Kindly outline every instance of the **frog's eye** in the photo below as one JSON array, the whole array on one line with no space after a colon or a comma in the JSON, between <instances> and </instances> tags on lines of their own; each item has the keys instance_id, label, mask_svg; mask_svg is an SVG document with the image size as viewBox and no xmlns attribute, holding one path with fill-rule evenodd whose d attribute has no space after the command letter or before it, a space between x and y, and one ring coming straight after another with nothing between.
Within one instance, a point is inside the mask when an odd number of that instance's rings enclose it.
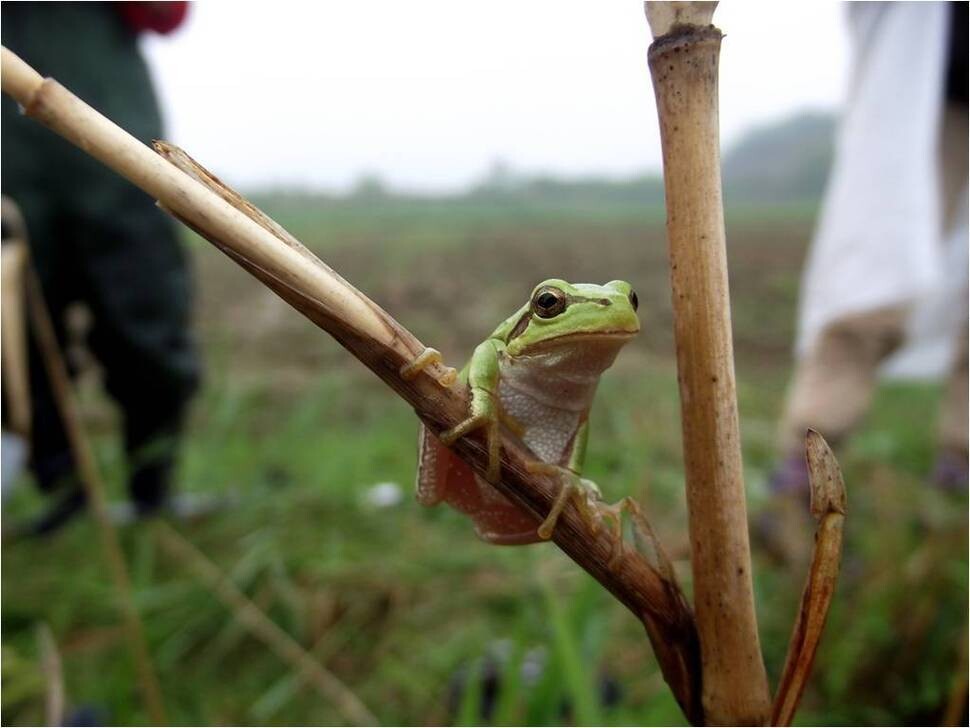
<instances>
[{"instance_id":1,"label":"frog's eye","mask_svg":"<svg viewBox=\"0 0 970 728\"><path fill-rule=\"evenodd\" d=\"M629 294L629 300L632 307L635 312L638 308L638 297L635 291L631 290Z\"/></svg>"},{"instance_id":2,"label":"frog's eye","mask_svg":"<svg viewBox=\"0 0 970 728\"><path fill-rule=\"evenodd\" d=\"M553 318L562 312L566 306L566 296L564 292L557 288L551 287L546 287L537 291L533 298L532 307L535 314L541 318Z\"/></svg>"}]
</instances>

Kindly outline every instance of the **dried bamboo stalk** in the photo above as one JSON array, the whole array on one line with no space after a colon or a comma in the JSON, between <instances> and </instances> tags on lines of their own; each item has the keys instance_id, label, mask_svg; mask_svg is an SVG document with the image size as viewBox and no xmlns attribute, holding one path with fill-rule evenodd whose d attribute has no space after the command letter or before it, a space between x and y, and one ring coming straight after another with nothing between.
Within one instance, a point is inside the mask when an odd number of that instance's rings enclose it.
<instances>
[{"instance_id":1,"label":"dried bamboo stalk","mask_svg":"<svg viewBox=\"0 0 970 728\"><path fill-rule=\"evenodd\" d=\"M696 619L702 654L704 717L709 724L763 724L769 717L770 699L755 615L735 381L721 184L718 118L718 68L721 32L710 23L716 2L684 3L647 2L645 8L654 38L648 55L660 122L683 438Z\"/></svg>"},{"instance_id":2,"label":"dried bamboo stalk","mask_svg":"<svg viewBox=\"0 0 970 728\"><path fill-rule=\"evenodd\" d=\"M46 623L39 623L37 630L37 638L40 656L41 668L45 685L45 724L49 726L63 726L65 696L61 656L58 650L52 631Z\"/></svg>"},{"instance_id":3,"label":"dried bamboo stalk","mask_svg":"<svg viewBox=\"0 0 970 728\"><path fill-rule=\"evenodd\" d=\"M835 589L840 568L846 501L844 483L839 465L824 438L817 431L809 430L806 436L806 455L811 481L811 510L818 522L810 570L803 593L772 711L771 725L788 726L793 719L811 671Z\"/></svg>"},{"instance_id":4,"label":"dried bamboo stalk","mask_svg":"<svg viewBox=\"0 0 970 728\"><path fill-rule=\"evenodd\" d=\"M0 358L4 378L3 401L6 411L6 427L25 437L29 436L31 420L31 411L27 349L25 302L25 285L29 256L26 241L25 226L19 208L8 198L3 196L1 204L4 223L13 233L2 249L2 277L0 315Z\"/></svg>"},{"instance_id":5,"label":"dried bamboo stalk","mask_svg":"<svg viewBox=\"0 0 970 728\"><path fill-rule=\"evenodd\" d=\"M968 626L965 622L958 644L959 653L955 671L951 683L947 703L940 722L941 726L955 726L962 725L961 719L967 704L968 692Z\"/></svg>"},{"instance_id":6,"label":"dried bamboo stalk","mask_svg":"<svg viewBox=\"0 0 970 728\"><path fill-rule=\"evenodd\" d=\"M34 273L28 278L27 305L33 330L53 394L56 407L64 426L70 450L74 459L77 472L95 521L104 554L107 560L118 600L128 648L131 652L139 686L146 709L153 723L160 726L167 723L161 691L148 648L142 621L135 602L126 561L115 529L107 512L106 491L92 451L84 433L76 401L72 391L68 371L54 332L54 327L37 277Z\"/></svg>"},{"instance_id":7,"label":"dried bamboo stalk","mask_svg":"<svg viewBox=\"0 0 970 728\"><path fill-rule=\"evenodd\" d=\"M443 367L431 366L412 380L404 379L399 372L426 349L414 336L369 299L273 225L266 226L265 218L209 174L204 183L192 178L124 132L51 79L43 79L6 48L2 49L2 90L15 98L29 114L155 197L164 208L207 238L308 318L329 333L413 407L421 420L436 434L463 421L468 411L468 392L464 386L444 387L438 382L445 374ZM613 560L611 540L604 529L591 534L580 515L571 504L563 512L552 539L557 545L634 613L644 624L666 680L690 721L701 722L697 636L692 615L678 586L630 548L619 559ZM527 471L526 463L534 459L522 443L509 432L503 432L500 491L541 520L551 507L561 486L555 478ZM479 437L460 439L452 449L480 474L487 472L487 449Z\"/></svg>"}]
</instances>

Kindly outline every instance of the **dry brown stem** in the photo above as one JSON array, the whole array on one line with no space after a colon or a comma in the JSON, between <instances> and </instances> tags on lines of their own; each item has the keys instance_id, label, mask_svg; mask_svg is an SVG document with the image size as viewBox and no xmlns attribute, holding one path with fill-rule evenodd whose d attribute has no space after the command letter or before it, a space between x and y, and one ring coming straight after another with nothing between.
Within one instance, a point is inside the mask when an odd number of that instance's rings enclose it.
<instances>
[{"instance_id":1,"label":"dry brown stem","mask_svg":"<svg viewBox=\"0 0 970 728\"><path fill-rule=\"evenodd\" d=\"M956 668L951 683L947 702L940 725L947 726L956 726L962 724L961 719L965 713L968 695L968 626L965 622L959 641L959 653Z\"/></svg>"},{"instance_id":2,"label":"dry brown stem","mask_svg":"<svg viewBox=\"0 0 970 728\"><path fill-rule=\"evenodd\" d=\"M818 522L810 571L803 593L773 707L771 724L781 726L790 725L808 680L834 593L840 568L846 500L843 478L837 461L826 441L817 431L809 430L806 436L806 455L811 481L811 510Z\"/></svg>"},{"instance_id":3,"label":"dry brown stem","mask_svg":"<svg viewBox=\"0 0 970 728\"><path fill-rule=\"evenodd\" d=\"M763 724L769 717L770 699L755 615L735 381L721 185L718 116L718 72L721 32L709 23L711 3L663 9L664 3L647 3L646 10L653 26L667 33L656 37L649 51L649 63L655 89L662 143L668 237L682 420L686 483L694 583L694 608L702 655L704 717L709 724Z\"/></svg>"},{"instance_id":4,"label":"dry brown stem","mask_svg":"<svg viewBox=\"0 0 970 728\"><path fill-rule=\"evenodd\" d=\"M143 625L134 600L126 562L116 532L107 512L105 488L92 452L84 434L80 416L71 387L68 371L54 332L54 328L36 274L28 280L27 305L33 329L59 414L64 425L68 442L87 501L94 517L101 543L115 587L129 648L131 650L139 685L148 714L155 725L162 725L166 722L164 706L158 681L147 646Z\"/></svg>"},{"instance_id":5,"label":"dry brown stem","mask_svg":"<svg viewBox=\"0 0 970 728\"><path fill-rule=\"evenodd\" d=\"M3 48L2 89L16 98L30 116L52 129L152 195L162 206L208 239L338 341L409 403L433 433L453 427L467 417L468 393L464 386L444 387L438 383L445 371L434 365L409 381L400 376L401 368L424 351L424 345L373 302L321 262L209 174L200 172L194 180L93 110L51 79L43 80L8 50ZM692 614L678 586L654 569L644 556L628 548L620 559L612 561L612 542L605 529L591 534L581 516L571 504L564 510L553 537L556 544L633 612L644 623L666 680L690 721L701 722L698 647ZM561 484L553 477L529 472L525 464L534 458L516 437L504 432L499 491L541 520L552 506ZM458 440L453 450L480 474L487 470L487 449L478 437Z\"/></svg>"},{"instance_id":6,"label":"dry brown stem","mask_svg":"<svg viewBox=\"0 0 970 728\"><path fill-rule=\"evenodd\" d=\"M63 726L65 697L62 664L61 658L52 632L46 623L40 623L37 629L37 639L39 648L41 667L45 685L45 723L49 726Z\"/></svg>"},{"instance_id":7,"label":"dry brown stem","mask_svg":"<svg viewBox=\"0 0 970 728\"><path fill-rule=\"evenodd\" d=\"M236 620L277 654L283 661L288 663L296 669L300 678L306 679L328 700L333 703L340 714L355 725L368 726L378 724L378 720L354 692L323 666L236 587L226 575L197 548L164 522L155 524L155 533L162 546L191 569L217 598L231 610Z\"/></svg>"},{"instance_id":8,"label":"dry brown stem","mask_svg":"<svg viewBox=\"0 0 970 728\"><path fill-rule=\"evenodd\" d=\"M30 431L31 416L27 354L25 299L25 284L29 258L24 224L18 208L6 197L2 197L2 219L15 232L13 239L2 246L2 277L0 315L0 358L3 374L3 404L6 409L4 426L26 437Z\"/></svg>"}]
</instances>

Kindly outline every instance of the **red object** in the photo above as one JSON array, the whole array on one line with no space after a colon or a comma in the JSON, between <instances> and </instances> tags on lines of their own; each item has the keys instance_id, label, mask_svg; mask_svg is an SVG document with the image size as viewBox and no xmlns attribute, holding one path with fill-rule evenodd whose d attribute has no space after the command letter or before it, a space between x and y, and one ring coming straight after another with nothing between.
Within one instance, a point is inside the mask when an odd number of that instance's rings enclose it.
<instances>
[{"instance_id":1,"label":"red object","mask_svg":"<svg viewBox=\"0 0 970 728\"><path fill-rule=\"evenodd\" d=\"M129 29L136 33L151 31L161 34L166 34L170 33L180 26L187 17L189 2L185 1L172 1L170 2L118 2L112 3Z\"/></svg>"}]
</instances>

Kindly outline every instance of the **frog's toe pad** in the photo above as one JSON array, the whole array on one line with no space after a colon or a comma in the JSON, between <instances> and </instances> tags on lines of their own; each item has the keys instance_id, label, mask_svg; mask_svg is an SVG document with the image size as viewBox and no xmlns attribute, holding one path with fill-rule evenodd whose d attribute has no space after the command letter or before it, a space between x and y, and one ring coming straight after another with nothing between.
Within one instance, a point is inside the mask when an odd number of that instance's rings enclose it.
<instances>
[{"instance_id":1,"label":"frog's toe pad","mask_svg":"<svg viewBox=\"0 0 970 728\"><path fill-rule=\"evenodd\" d=\"M402 366L400 370L400 376L406 381L412 381L417 375L428 367L437 364L443 364L442 356L440 352L432 348L425 348L423 352L416 357L413 361L408 364ZM439 384L445 387L449 387L453 385L457 379L457 373L455 369L451 367L443 366L444 372L437 380Z\"/></svg>"}]
</instances>

